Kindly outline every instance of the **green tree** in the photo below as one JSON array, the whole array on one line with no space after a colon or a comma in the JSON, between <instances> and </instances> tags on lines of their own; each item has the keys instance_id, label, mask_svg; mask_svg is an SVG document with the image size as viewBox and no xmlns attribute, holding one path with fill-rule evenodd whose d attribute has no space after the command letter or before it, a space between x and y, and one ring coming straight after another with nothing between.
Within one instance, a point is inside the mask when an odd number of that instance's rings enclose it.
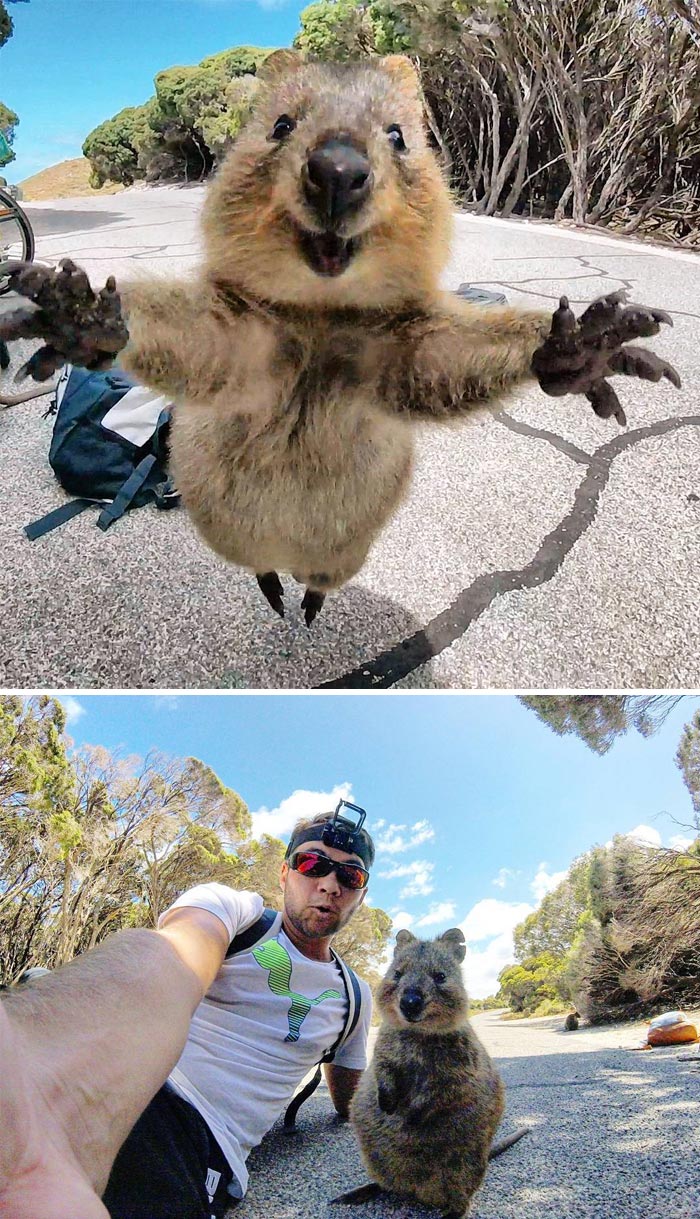
<instances>
[{"instance_id":1,"label":"green tree","mask_svg":"<svg viewBox=\"0 0 700 1219\"><path fill-rule=\"evenodd\" d=\"M676 756L676 763L681 771L684 783L690 795L696 823L696 827L699 831L698 818L700 814L700 712L696 712L691 722L684 727L679 744Z\"/></svg>"},{"instance_id":2,"label":"green tree","mask_svg":"<svg viewBox=\"0 0 700 1219\"><path fill-rule=\"evenodd\" d=\"M251 101L257 87L256 78L257 69L270 53L270 48L239 46L209 56L196 65L170 67L155 76L155 95L141 106L126 108L91 131L83 143L83 152L92 165L92 185L99 186L108 180L129 184L144 178L149 181L172 178L192 179L206 176L231 145L250 111Z\"/></svg>"},{"instance_id":3,"label":"green tree","mask_svg":"<svg viewBox=\"0 0 700 1219\"><path fill-rule=\"evenodd\" d=\"M17 114L2 102L0 102L0 169L15 160L15 154L12 148L15 133L15 129L19 122ZM28 0L0 0L0 48L4 45L12 35L14 27L12 19L6 8L6 3L17 3L28 2Z\"/></svg>"},{"instance_id":4,"label":"green tree","mask_svg":"<svg viewBox=\"0 0 700 1219\"><path fill-rule=\"evenodd\" d=\"M558 735L575 734L595 752L602 755L608 751L616 739L633 728L646 737L656 732L682 696L650 695L585 695L560 696L519 696L519 701L529 708Z\"/></svg>"},{"instance_id":5,"label":"green tree","mask_svg":"<svg viewBox=\"0 0 700 1219\"><path fill-rule=\"evenodd\" d=\"M572 944L589 905L589 887L590 855L585 855L574 861L566 876L555 889L545 895L538 908L514 929L513 935L516 960L520 961L545 953L560 961L564 959Z\"/></svg>"},{"instance_id":6,"label":"green tree","mask_svg":"<svg viewBox=\"0 0 700 1219\"><path fill-rule=\"evenodd\" d=\"M544 1005L548 1006L562 1002L558 981L561 971L561 961L552 954L546 952L532 957L528 957L518 964L505 967L498 976L499 986L498 999L506 1004L515 1012L525 1015L533 1015Z\"/></svg>"}]
</instances>

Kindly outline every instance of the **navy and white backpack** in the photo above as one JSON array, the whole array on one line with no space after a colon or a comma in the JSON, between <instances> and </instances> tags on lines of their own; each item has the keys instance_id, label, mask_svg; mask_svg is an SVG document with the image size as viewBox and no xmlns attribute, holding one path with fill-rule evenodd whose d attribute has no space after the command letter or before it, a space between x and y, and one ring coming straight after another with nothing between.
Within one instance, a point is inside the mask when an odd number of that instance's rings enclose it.
<instances>
[{"instance_id":1,"label":"navy and white backpack","mask_svg":"<svg viewBox=\"0 0 700 1219\"><path fill-rule=\"evenodd\" d=\"M96 524L105 531L128 510L151 502L164 509L178 505L180 498L169 478L167 468L167 440L171 417L170 402L139 384L117 365L103 372L66 365L60 378L48 413L56 415L48 461L62 486L77 498L25 527L25 534L33 541L89 507L101 506Z\"/></svg>"}]
</instances>

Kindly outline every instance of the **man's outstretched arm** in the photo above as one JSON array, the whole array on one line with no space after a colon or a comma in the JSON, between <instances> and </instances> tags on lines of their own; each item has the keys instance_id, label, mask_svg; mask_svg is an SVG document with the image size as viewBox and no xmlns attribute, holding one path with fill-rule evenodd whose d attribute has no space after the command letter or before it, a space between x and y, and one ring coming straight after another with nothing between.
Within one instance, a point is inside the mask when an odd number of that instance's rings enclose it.
<instances>
[{"instance_id":1,"label":"man's outstretched arm","mask_svg":"<svg viewBox=\"0 0 700 1219\"><path fill-rule=\"evenodd\" d=\"M223 923L207 911L183 908L172 911L159 931L131 930L118 933L63 968L5 997L0 1004L0 1108L4 1135L0 1141L0 1219L104 1219L106 1212L99 1199L118 1150L134 1123L181 1056L193 1012L219 969L230 938Z\"/></svg>"}]
</instances>

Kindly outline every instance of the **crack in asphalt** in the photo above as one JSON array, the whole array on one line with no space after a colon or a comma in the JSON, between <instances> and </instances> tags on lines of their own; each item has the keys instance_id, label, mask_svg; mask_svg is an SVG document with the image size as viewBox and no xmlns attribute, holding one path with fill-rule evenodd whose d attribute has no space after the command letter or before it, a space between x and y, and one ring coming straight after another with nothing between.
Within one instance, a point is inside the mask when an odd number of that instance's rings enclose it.
<instances>
[{"instance_id":1,"label":"crack in asphalt","mask_svg":"<svg viewBox=\"0 0 700 1219\"><path fill-rule=\"evenodd\" d=\"M601 494L607 484L614 459L622 453L649 438L667 434L687 426L700 426L700 415L681 416L663 420L619 435L599 448L590 456L555 434L523 424L500 411L496 418L505 425L520 433L548 441L561 451L587 467L586 474L575 492L572 508L544 538L532 559L522 568L497 571L479 576L424 627L363 664L339 677L320 684L317 689L350 688L375 689L388 688L434 658L466 634L469 628L498 597L515 590L535 588L549 581L559 570L564 560L595 519Z\"/></svg>"}]
</instances>

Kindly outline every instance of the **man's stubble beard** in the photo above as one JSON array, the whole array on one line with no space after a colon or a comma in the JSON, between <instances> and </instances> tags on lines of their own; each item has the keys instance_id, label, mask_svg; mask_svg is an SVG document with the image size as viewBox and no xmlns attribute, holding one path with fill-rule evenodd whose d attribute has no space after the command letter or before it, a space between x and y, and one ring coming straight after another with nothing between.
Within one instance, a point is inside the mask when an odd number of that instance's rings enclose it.
<instances>
[{"instance_id":1,"label":"man's stubble beard","mask_svg":"<svg viewBox=\"0 0 700 1219\"><path fill-rule=\"evenodd\" d=\"M326 922L321 926L313 923L313 914L307 919L300 913L286 905L283 912L285 916L297 932L309 939L316 939L329 938L336 935L346 924L355 912L356 907L345 913L339 913L330 921Z\"/></svg>"}]
</instances>

